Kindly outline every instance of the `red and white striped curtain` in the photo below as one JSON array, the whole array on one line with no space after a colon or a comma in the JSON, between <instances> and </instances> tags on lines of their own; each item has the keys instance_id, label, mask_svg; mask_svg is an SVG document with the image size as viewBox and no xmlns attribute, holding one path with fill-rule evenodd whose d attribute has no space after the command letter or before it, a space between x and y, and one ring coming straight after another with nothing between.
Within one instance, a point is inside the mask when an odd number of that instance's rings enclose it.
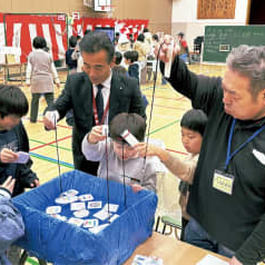
<instances>
[{"instance_id":1,"label":"red and white striped curtain","mask_svg":"<svg viewBox=\"0 0 265 265\"><path fill-rule=\"evenodd\" d=\"M65 58L65 53L67 49L67 41L69 36L74 35L78 35L83 36L83 32L87 29L94 30L95 27L114 27L116 32L129 36L129 34L133 34L136 40L138 35L144 28L148 26L148 20L133 20L129 19L125 20L119 20L107 18L81 18L77 20L74 20L72 25L68 22L66 14L44 14L40 15L20 14L0 14L0 46L4 46L4 45L16 47L21 47L22 54L15 59L18 62L26 63L28 54L32 51L32 40L37 36L43 36L46 40L52 54L54 60L59 60ZM3 55L0 54L0 63L2 63L4 59ZM6 35L4 30L6 26Z\"/></svg>"}]
</instances>

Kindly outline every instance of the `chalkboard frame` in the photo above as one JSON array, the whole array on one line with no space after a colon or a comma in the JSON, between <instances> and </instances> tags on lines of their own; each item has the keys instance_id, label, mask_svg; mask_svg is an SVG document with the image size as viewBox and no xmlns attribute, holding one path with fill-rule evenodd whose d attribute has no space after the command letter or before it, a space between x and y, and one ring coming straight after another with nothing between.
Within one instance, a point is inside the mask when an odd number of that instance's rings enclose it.
<instances>
[{"instance_id":1,"label":"chalkboard frame","mask_svg":"<svg viewBox=\"0 0 265 265\"><path fill-rule=\"evenodd\" d=\"M252 46L265 46L265 25L248 25L246 26L205 26L204 42L203 53L203 62L225 63L227 56L232 49L242 44L246 44Z\"/></svg>"}]
</instances>

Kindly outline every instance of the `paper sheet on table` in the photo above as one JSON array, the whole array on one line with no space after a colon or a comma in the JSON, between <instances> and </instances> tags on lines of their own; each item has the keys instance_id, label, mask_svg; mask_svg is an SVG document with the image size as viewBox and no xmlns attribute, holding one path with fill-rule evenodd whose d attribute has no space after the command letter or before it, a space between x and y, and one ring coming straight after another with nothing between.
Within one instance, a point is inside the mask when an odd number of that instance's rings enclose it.
<instances>
[{"instance_id":1,"label":"paper sheet on table","mask_svg":"<svg viewBox=\"0 0 265 265\"><path fill-rule=\"evenodd\" d=\"M209 254L206 255L206 256L197 263L195 264L198 265L210 265L208 264L215 265L229 265L229 263L225 261L221 260L221 259Z\"/></svg>"}]
</instances>

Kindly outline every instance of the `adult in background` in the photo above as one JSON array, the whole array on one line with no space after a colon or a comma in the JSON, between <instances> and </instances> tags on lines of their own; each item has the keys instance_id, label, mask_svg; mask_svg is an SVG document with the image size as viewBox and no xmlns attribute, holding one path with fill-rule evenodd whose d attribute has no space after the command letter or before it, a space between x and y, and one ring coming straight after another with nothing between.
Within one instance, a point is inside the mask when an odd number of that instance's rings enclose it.
<instances>
[{"instance_id":1,"label":"adult in background","mask_svg":"<svg viewBox=\"0 0 265 265\"><path fill-rule=\"evenodd\" d=\"M54 64L52 57L50 53L44 50L47 46L46 40L42 37L38 36L33 39L33 46L34 50L29 54L26 72L26 84L31 87L32 101L31 99L30 122L35 123L37 122L38 111L39 107L39 99L43 94L48 106L53 102L54 98L54 85L53 81L55 81L57 87L60 87L60 82L57 71Z\"/></svg>"},{"instance_id":2,"label":"adult in background","mask_svg":"<svg viewBox=\"0 0 265 265\"><path fill-rule=\"evenodd\" d=\"M54 118L55 114L58 121L63 118L68 110L72 108L74 119L72 148L73 146L73 155L75 168L97 176L98 163L86 160L81 151L81 144L84 137L91 129L94 125L108 124L112 120L114 116L122 112L136 113L145 118L145 110L137 80L128 77L124 75L120 75L110 69L114 66L114 46L107 34L99 32L92 32L84 36L80 43L80 48L84 63L83 68L83 72L68 76L65 87L58 99L52 106L48 108L44 118L44 124L47 129L55 129Z\"/></svg>"},{"instance_id":3,"label":"adult in background","mask_svg":"<svg viewBox=\"0 0 265 265\"><path fill-rule=\"evenodd\" d=\"M178 42L180 47L179 57L185 62L189 62L189 51L187 42L184 38L184 34L183 32L179 32L177 35Z\"/></svg>"},{"instance_id":4,"label":"adult in background","mask_svg":"<svg viewBox=\"0 0 265 265\"><path fill-rule=\"evenodd\" d=\"M140 84L144 85L145 83L146 85L147 71L147 61L148 47L145 42L145 38L144 34L139 34L138 38L137 36L137 41L134 43L133 50L137 51L139 56L138 60L140 65Z\"/></svg>"},{"instance_id":5,"label":"adult in background","mask_svg":"<svg viewBox=\"0 0 265 265\"><path fill-rule=\"evenodd\" d=\"M256 47L241 45L231 51L226 60L227 68L223 79L219 77L209 77L195 74L189 71L183 61L177 55L173 61L169 80L174 89L191 99L193 107L201 109L207 114L208 118L197 168L195 172L194 181L191 187L187 211L192 216L186 228L185 235L185 241L203 248L231 257L230 265L253 265L265 258L265 239L264 235L265 227L265 147L264 143L265 137L265 50L264 46ZM171 41L172 37L166 35L159 58L166 62L167 43ZM162 72L165 67L162 62Z\"/></svg>"}]
</instances>

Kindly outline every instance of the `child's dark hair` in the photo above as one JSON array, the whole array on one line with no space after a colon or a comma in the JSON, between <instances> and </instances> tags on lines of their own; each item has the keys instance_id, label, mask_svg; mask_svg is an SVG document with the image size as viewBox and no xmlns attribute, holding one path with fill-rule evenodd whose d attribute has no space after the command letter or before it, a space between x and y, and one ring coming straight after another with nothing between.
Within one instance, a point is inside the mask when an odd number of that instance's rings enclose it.
<instances>
[{"instance_id":1,"label":"child's dark hair","mask_svg":"<svg viewBox=\"0 0 265 265\"><path fill-rule=\"evenodd\" d=\"M159 40L159 38L157 34L153 34L152 37L152 39L158 42Z\"/></svg>"},{"instance_id":2,"label":"child's dark hair","mask_svg":"<svg viewBox=\"0 0 265 265\"><path fill-rule=\"evenodd\" d=\"M135 113L121 113L116 116L115 116L111 122L109 127L110 137L114 140L122 141L121 140L121 133L125 130L127 130L136 137L138 141L142 142L144 140L146 127L146 122L144 118L139 115Z\"/></svg>"},{"instance_id":3,"label":"child's dark hair","mask_svg":"<svg viewBox=\"0 0 265 265\"><path fill-rule=\"evenodd\" d=\"M73 35L69 38L69 45L71 48L75 48L77 44L77 37Z\"/></svg>"},{"instance_id":4,"label":"child's dark hair","mask_svg":"<svg viewBox=\"0 0 265 265\"><path fill-rule=\"evenodd\" d=\"M143 35L142 33L138 35L137 40L137 41L144 42L145 40L145 38L144 33Z\"/></svg>"},{"instance_id":5,"label":"child's dark hair","mask_svg":"<svg viewBox=\"0 0 265 265\"><path fill-rule=\"evenodd\" d=\"M18 117L21 117L26 115L28 111L29 105L28 106L28 101L25 95L21 90L21 89L16 86L8 85L0 85L0 114L2 119L6 116L10 115L14 115Z\"/></svg>"},{"instance_id":6,"label":"child's dark hair","mask_svg":"<svg viewBox=\"0 0 265 265\"><path fill-rule=\"evenodd\" d=\"M122 54L120 52L116 51L115 54L115 64L118 65L121 63L122 59Z\"/></svg>"},{"instance_id":7,"label":"child's dark hair","mask_svg":"<svg viewBox=\"0 0 265 265\"><path fill-rule=\"evenodd\" d=\"M128 50L130 51L126 51L124 54L124 58L128 60L130 60L131 63L133 63L137 61L138 61L138 59L139 55L137 51L133 50Z\"/></svg>"},{"instance_id":8,"label":"child's dark hair","mask_svg":"<svg viewBox=\"0 0 265 265\"><path fill-rule=\"evenodd\" d=\"M184 33L182 32L180 32L176 35L179 36L182 38L184 37Z\"/></svg>"},{"instance_id":9,"label":"child's dark hair","mask_svg":"<svg viewBox=\"0 0 265 265\"><path fill-rule=\"evenodd\" d=\"M192 109L188 111L183 115L183 116L180 123L181 127L184 127L191 130L200 133L203 137L204 132L207 122L208 119L206 115L202 110L198 109Z\"/></svg>"},{"instance_id":10,"label":"child's dark hair","mask_svg":"<svg viewBox=\"0 0 265 265\"><path fill-rule=\"evenodd\" d=\"M42 37L38 36L34 38L33 41L33 47L36 49L42 49L46 47L47 45L46 40Z\"/></svg>"}]
</instances>

